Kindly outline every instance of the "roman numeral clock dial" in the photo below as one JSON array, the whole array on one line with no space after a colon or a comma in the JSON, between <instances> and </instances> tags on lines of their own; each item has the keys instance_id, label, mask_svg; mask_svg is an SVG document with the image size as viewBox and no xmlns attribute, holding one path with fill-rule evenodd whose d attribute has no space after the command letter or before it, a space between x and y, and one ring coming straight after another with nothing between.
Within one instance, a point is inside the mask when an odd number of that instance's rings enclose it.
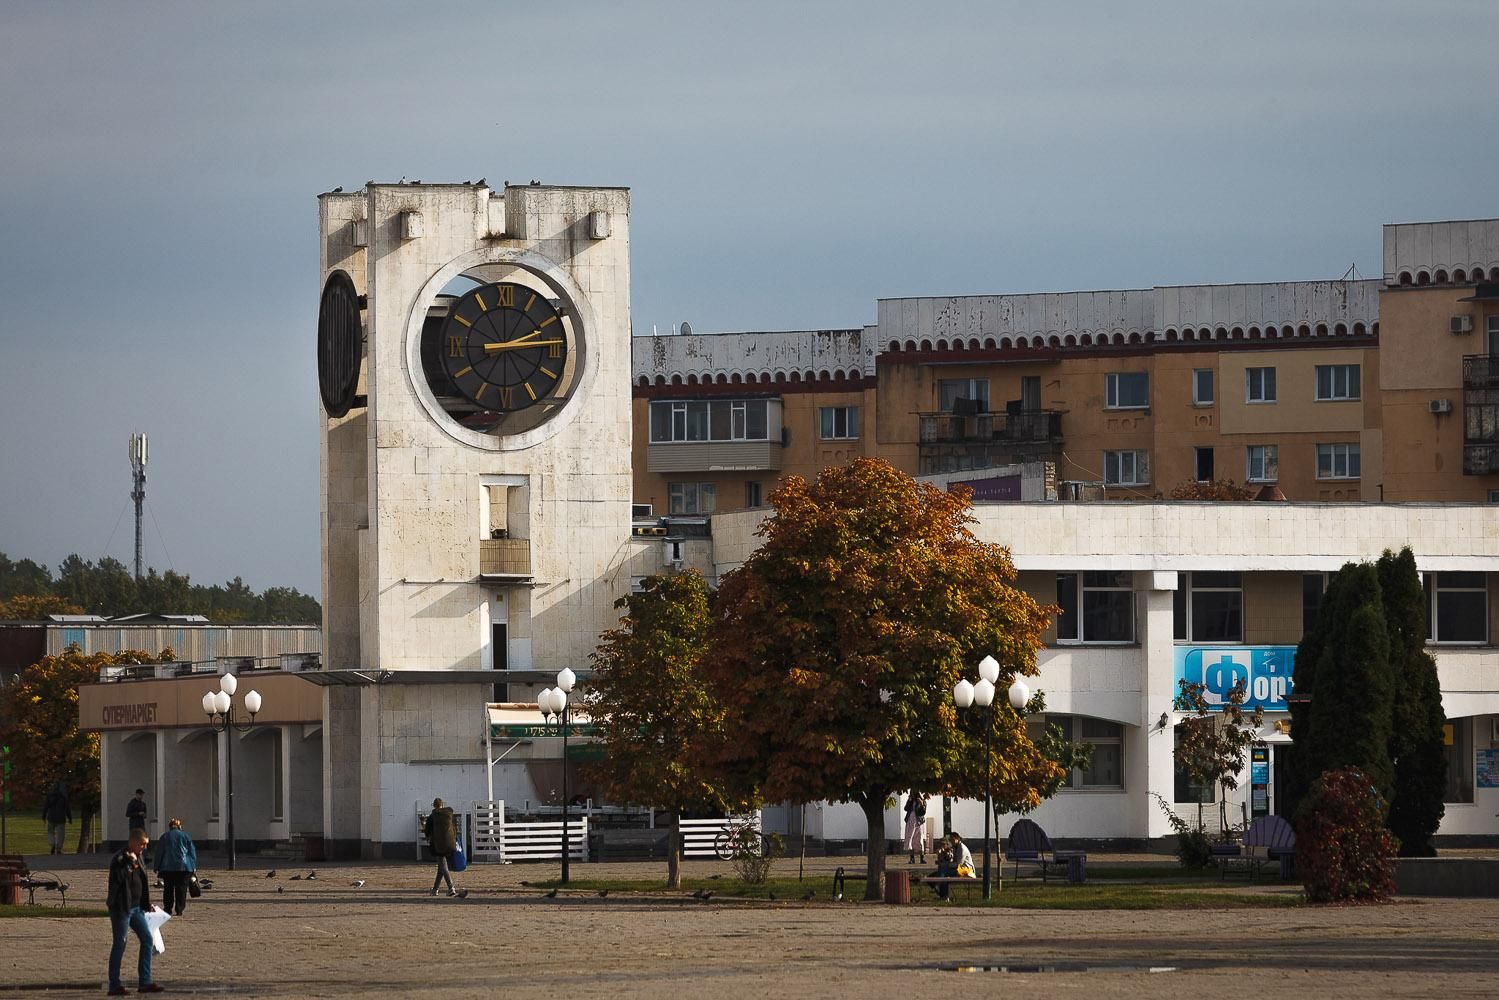
<instances>
[{"instance_id":1,"label":"roman numeral clock dial","mask_svg":"<svg viewBox=\"0 0 1499 1000\"><path fill-rule=\"evenodd\" d=\"M450 383L462 396L485 411L507 414L561 401L556 393L568 360L569 338L560 315L546 296L528 287L501 281L474 288L457 300L443 325L440 343L441 365Z\"/></svg>"}]
</instances>

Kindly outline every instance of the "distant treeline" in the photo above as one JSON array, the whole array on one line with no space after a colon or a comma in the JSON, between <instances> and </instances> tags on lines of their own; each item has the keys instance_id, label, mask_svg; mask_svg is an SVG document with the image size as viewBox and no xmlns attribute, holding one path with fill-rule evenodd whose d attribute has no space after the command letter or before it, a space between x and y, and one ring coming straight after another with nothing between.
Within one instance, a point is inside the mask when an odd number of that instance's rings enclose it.
<instances>
[{"instance_id":1,"label":"distant treeline","mask_svg":"<svg viewBox=\"0 0 1499 1000\"><path fill-rule=\"evenodd\" d=\"M224 584L194 585L188 576L170 570L160 574L153 568L138 582L124 563L106 556L93 563L74 554L62 561L55 576L49 568L30 559L14 561L0 552L0 608L59 610L66 604L84 613L113 617L146 612L201 614L216 622L321 623L321 606L316 599L293 588L271 587L257 594L238 577Z\"/></svg>"}]
</instances>

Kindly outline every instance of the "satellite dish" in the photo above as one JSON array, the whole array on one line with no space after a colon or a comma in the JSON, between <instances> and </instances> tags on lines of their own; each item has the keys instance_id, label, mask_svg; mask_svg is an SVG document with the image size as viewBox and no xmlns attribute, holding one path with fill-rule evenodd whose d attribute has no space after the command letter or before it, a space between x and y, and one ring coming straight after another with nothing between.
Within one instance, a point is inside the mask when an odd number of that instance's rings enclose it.
<instances>
[{"instance_id":1,"label":"satellite dish","mask_svg":"<svg viewBox=\"0 0 1499 1000\"><path fill-rule=\"evenodd\" d=\"M689 322L683 321L680 325L680 335L684 336L691 335L692 329Z\"/></svg>"}]
</instances>

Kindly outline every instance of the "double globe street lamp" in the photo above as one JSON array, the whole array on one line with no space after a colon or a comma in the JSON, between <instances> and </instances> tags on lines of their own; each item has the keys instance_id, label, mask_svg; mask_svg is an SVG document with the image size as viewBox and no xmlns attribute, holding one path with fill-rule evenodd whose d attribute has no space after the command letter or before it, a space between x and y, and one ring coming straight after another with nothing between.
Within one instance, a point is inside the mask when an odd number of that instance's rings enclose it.
<instances>
[{"instance_id":1,"label":"double globe street lamp","mask_svg":"<svg viewBox=\"0 0 1499 1000\"><path fill-rule=\"evenodd\" d=\"M557 673L557 687L545 689L538 695L537 705L542 714L544 727L554 718L558 721L562 740L562 828L561 851L561 884L569 883L570 842L569 829L569 789L567 756L569 731L568 696L575 686L576 676L571 669L565 668Z\"/></svg>"},{"instance_id":2,"label":"double globe street lamp","mask_svg":"<svg viewBox=\"0 0 1499 1000\"><path fill-rule=\"evenodd\" d=\"M991 738L994 717L993 704L1001 666L992 656L986 655L978 666L980 679L976 684L962 678L953 689L954 704L961 710L975 705L990 709L984 721L985 802L983 844L983 899L990 900L992 888L990 839L992 812L992 763ZM1026 684L1018 676L1008 690L1008 701L1018 714L1029 701L1030 693Z\"/></svg>"},{"instance_id":3,"label":"double globe street lamp","mask_svg":"<svg viewBox=\"0 0 1499 1000\"><path fill-rule=\"evenodd\" d=\"M225 673L220 678L220 691L204 693L201 703L204 713L208 716L210 728L216 733L229 733L225 739L227 868L234 871L236 865L236 857L234 827L234 788L233 747L235 739L230 730L246 734L254 725L256 716L262 708L262 696L252 689L243 697L244 707L249 716L248 721L240 723L235 721L233 698L239 682L233 673Z\"/></svg>"}]
</instances>

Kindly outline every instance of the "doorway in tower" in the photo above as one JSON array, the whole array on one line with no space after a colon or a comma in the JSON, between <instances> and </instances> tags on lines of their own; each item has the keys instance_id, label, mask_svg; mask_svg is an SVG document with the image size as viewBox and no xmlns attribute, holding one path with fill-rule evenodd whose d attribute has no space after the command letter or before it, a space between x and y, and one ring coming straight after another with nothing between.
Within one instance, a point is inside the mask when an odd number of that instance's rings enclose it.
<instances>
[{"instance_id":1,"label":"doorway in tower","mask_svg":"<svg viewBox=\"0 0 1499 1000\"><path fill-rule=\"evenodd\" d=\"M491 635L492 669L496 671L508 671L508 624L503 621L491 624ZM496 703L509 701L508 683L495 682L493 686L492 700Z\"/></svg>"},{"instance_id":2,"label":"doorway in tower","mask_svg":"<svg viewBox=\"0 0 1499 1000\"><path fill-rule=\"evenodd\" d=\"M1294 764L1296 749L1294 744L1288 742L1270 744L1271 767L1270 812L1291 821L1300 798L1292 798L1290 791L1294 787L1289 775Z\"/></svg>"}]
</instances>

